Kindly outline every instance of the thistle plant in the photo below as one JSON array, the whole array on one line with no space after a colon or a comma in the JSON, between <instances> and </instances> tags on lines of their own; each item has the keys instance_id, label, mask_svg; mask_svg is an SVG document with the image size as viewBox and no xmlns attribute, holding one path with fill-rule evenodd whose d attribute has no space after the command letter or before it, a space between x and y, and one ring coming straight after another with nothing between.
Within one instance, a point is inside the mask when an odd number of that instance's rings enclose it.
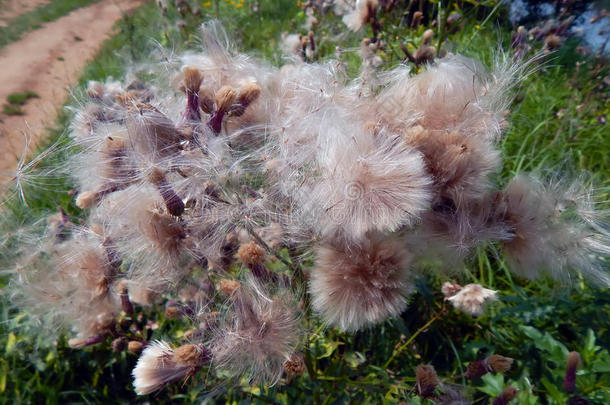
<instances>
[{"instance_id":1,"label":"thistle plant","mask_svg":"<svg viewBox=\"0 0 610 405\"><path fill-rule=\"evenodd\" d=\"M57 320L74 334L70 344L76 349L108 340L116 350L143 351L133 373L136 393L146 395L202 372L223 374L226 383L274 384L308 369L306 337L311 331L311 318L349 332L375 328L387 319L401 315L432 257L448 280L478 248L491 247L502 253L511 271L530 280L546 275L565 283L580 274L600 286L610 285L604 262L610 251L610 236L607 212L597 209L594 186L585 178L546 177L521 172L502 187L495 179L503 161L498 146L506 126L505 115L514 88L531 69L530 62L499 57L490 69L464 56L449 54L426 64L422 73L414 75L403 65L379 74L371 81L367 66L360 77L349 80L336 62L304 63L302 58L278 68L232 50L220 25L213 23L203 26L203 49L150 68L157 80L150 83L90 82L87 101L72 121L70 139L79 150L64 165L78 186L75 203L88 214L81 224L64 214L52 217L43 241L25 247L14 271L15 299L45 319ZM485 303L499 298L495 292L475 283L463 286L447 281L442 290L451 305L474 316L482 315ZM182 342L164 341L139 321L138 314L142 311L165 311L167 316L184 318L193 326ZM441 383L431 365L417 367L415 394L447 403L465 403L459 389ZM470 365L463 377L473 378L510 369L512 359L493 354ZM374 1L356 2L355 12L361 23L375 24ZM494 403L507 403L516 396L515 388L509 387Z\"/></svg>"}]
</instances>

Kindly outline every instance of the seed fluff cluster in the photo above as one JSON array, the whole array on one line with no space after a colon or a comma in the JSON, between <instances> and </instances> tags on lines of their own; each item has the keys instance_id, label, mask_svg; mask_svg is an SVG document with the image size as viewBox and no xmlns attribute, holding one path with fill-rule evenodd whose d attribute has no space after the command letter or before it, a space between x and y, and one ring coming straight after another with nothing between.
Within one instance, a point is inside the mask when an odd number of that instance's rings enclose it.
<instances>
[{"instance_id":1,"label":"seed fluff cluster","mask_svg":"<svg viewBox=\"0 0 610 405\"><path fill-rule=\"evenodd\" d=\"M453 268L479 246L493 244L502 252L512 272L531 279L546 274L565 282L579 273L604 286L610 282L603 262L610 252L610 235L607 212L598 209L590 180L555 181L522 172L501 188L492 181L502 164L499 146L511 89L525 73L528 64L498 61L491 71L471 59L451 54L432 62L417 76L403 66L378 74L372 82L362 76L350 81L337 62L305 63L301 59L277 69L231 49L222 28L213 22L203 28L203 50L147 67L148 80L92 82L71 126L71 146L78 150L65 166L77 185L76 204L89 215L80 223L64 213L51 217L44 239L23 246L23 252L14 272L15 299L44 317L58 319L74 331L73 348L113 339L113 348L144 349L134 372L136 392L145 395L203 369L253 383L276 383L287 369L303 371L302 340L307 301L325 323L350 331L365 329L402 313L424 262L433 257ZM151 329L133 314L143 308L162 308L168 317L192 319L193 327L179 346L150 338ZM448 296L454 306L474 315L483 314L483 303L495 298L495 293L478 285L456 286ZM346 20L355 29L374 18L375 1L358 1Z\"/></svg>"}]
</instances>

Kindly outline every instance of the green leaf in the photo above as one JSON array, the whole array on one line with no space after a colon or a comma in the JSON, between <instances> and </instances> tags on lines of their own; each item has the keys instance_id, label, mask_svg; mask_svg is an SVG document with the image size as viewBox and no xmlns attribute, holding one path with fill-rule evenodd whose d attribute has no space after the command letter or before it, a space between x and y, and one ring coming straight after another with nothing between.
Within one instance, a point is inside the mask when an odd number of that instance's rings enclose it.
<instances>
[{"instance_id":1,"label":"green leaf","mask_svg":"<svg viewBox=\"0 0 610 405\"><path fill-rule=\"evenodd\" d=\"M565 403L567 399L565 395L558 389L556 385L551 382L546 378L542 378L541 381L542 385L544 386L547 391L548 395L549 395L556 401L560 404L564 404Z\"/></svg>"},{"instance_id":2,"label":"green leaf","mask_svg":"<svg viewBox=\"0 0 610 405\"><path fill-rule=\"evenodd\" d=\"M366 361L366 358L362 353L358 352L349 352L344 355L344 360L348 363L350 367L355 368L356 368L360 365Z\"/></svg>"},{"instance_id":3,"label":"green leaf","mask_svg":"<svg viewBox=\"0 0 610 405\"><path fill-rule=\"evenodd\" d=\"M338 346L343 344L342 342L336 341L330 341L332 342L321 343L318 345L324 349L323 353L317 356L317 359L321 359L323 358L330 357L334 351L338 348Z\"/></svg>"},{"instance_id":4,"label":"green leaf","mask_svg":"<svg viewBox=\"0 0 610 405\"><path fill-rule=\"evenodd\" d=\"M610 373L610 354L604 350L595 357L595 362L591 365L590 370L597 373Z\"/></svg>"},{"instance_id":5,"label":"green leaf","mask_svg":"<svg viewBox=\"0 0 610 405\"><path fill-rule=\"evenodd\" d=\"M500 395L505 386L504 377L502 374L493 374L489 373L484 375L481 379L485 385L481 387L478 387L479 390L493 397L496 397Z\"/></svg>"},{"instance_id":6,"label":"green leaf","mask_svg":"<svg viewBox=\"0 0 610 405\"><path fill-rule=\"evenodd\" d=\"M528 326L520 325L521 330L529 337L533 340L534 345L540 350L547 352L549 354L548 359L557 364L561 364L566 361L569 351L562 343L556 340L547 332L543 334L535 328Z\"/></svg>"},{"instance_id":7,"label":"green leaf","mask_svg":"<svg viewBox=\"0 0 610 405\"><path fill-rule=\"evenodd\" d=\"M588 329L587 332L583 349L583 353L580 354L582 354L584 358L588 358L592 355L594 355L595 351L599 348L595 345L596 339L595 335L592 329Z\"/></svg>"}]
</instances>

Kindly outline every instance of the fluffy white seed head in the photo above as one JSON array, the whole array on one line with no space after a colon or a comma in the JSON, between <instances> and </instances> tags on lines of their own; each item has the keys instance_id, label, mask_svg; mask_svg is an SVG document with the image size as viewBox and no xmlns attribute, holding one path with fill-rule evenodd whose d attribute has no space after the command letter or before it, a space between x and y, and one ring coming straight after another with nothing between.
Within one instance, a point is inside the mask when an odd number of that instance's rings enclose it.
<instances>
[{"instance_id":1,"label":"fluffy white seed head","mask_svg":"<svg viewBox=\"0 0 610 405\"><path fill-rule=\"evenodd\" d=\"M138 395L144 395L152 393L161 389L169 383L185 378L191 375L210 360L210 352L202 344L187 344L172 349L166 342L160 341L153 341L146 346L139 359L132 373L134 380L134 386L135 390Z\"/></svg>"},{"instance_id":2,"label":"fluffy white seed head","mask_svg":"<svg viewBox=\"0 0 610 405\"><path fill-rule=\"evenodd\" d=\"M484 306L487 302L497 300L497 292L489 289L487 289L478 284L468 284L462 288L455 294L447 299L451 302L454 307L471 315L472 316L480 316L484 311Z\"/></svg>"},{"instance_id":3,"label":"fluffy white seed head","mask_svg":"<svg viewBox=\"0 0 610 405\"><path fill-rule=\"evenodd\" d=\"M236 378L244 377L251 383L259 383L276 384L284 371L284 363L289 360L298 347L302 336L300 321L297 314L295 298L287 291L272 294L254 280L250 279L234 292L228 312L222 320L210 345L214 358L214 363L217 368L226 370Z\"/></svg>"},{"instance_id":4,"label":"fluffy white seed head","mask_svg":"<svg viewBox=\"0 0 610 405\"><path fill-rule=\"evenodd\" d=\"M361 241L360 245L344 246L335 246L327 241L316 249L316 262L311 274L309 289L313 307L328 323L349 331L353 331L376 324L390 317L398 316L406 307L406 297L412 290L412 273L409 267L411 256L399 239L375 235Z\"/></svg>"}]
</instances>

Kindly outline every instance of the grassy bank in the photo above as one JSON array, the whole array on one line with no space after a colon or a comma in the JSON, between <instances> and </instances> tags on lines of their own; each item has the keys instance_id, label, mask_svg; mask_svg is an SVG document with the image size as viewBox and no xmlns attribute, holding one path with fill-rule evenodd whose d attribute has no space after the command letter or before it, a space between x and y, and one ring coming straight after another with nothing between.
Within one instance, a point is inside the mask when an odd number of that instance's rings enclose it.
<instances>
[{"instance_id":1,"label":"grassy bank","mask_svg":"<svg viewBox=\"0 0 610 405\"><path fill-rule=\"evenodd\" d=\"M24 35L29 32L40 28L44 23L48 23L68 14L74 10L96 3L101 0L52 0L50 3L42 5L33 10L20 15L14 19L8 22L8 26L4 27L0 27L0 49L8 44L19 40Z\"/></svg>"}]
</instances>

